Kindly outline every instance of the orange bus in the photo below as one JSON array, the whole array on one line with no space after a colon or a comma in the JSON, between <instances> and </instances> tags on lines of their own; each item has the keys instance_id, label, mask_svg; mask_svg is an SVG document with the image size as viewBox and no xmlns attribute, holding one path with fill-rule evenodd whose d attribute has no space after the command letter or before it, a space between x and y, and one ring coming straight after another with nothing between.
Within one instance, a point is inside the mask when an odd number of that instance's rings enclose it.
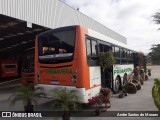
<instances>
[{"instance_id":1,"label":"orange bus","mask_svg":"<svg viewBox=\"0 0 160 120\"><path fill-rule=\"evenodd\" d=\"M111 88L115 93L119 90L121 85L124 84L123 80L125 75L131 74L134 65L133 62L133 51L127 48L126 45L110 37L101 34L97 32L87 28L77 25L71 26L59 28L47 31L40 34L36 36L35 51L35 83L39 86L44 87L49 96L52 89L57 88L62 88L70 90L74 89L79 92L79 102L84 103L88 103L88 100L96 96L99 92L102 86ZM98 61L98 52L106 52L108 51L112 51L115 53L116 63L110 71L110 75L105 75L105 79L101 79L101 68ZM122 55L124 57L121 59Z\"/></svg>"},{"instance_id":2,"label":"orange bus","mask_svg":"<svg viewBox=\"0 0 160 120\"><path fill-rule=\"evenodd\" d=\"M21 82L23 84L27 84L34 83L34 48L28 48L30 49L26 49L24 54L22 58L22 66L21 77L22 75Z\"/></svg>"}]
</instances>

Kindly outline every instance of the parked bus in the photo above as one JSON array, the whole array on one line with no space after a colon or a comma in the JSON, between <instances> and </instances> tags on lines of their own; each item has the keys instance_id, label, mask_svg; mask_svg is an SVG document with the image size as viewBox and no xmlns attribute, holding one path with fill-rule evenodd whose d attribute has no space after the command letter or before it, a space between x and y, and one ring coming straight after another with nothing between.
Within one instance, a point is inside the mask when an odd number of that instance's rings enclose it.
<instances>
[{"instance_id":1,"label":"parked bus","mask_svg":"<svg viewBox=\"0 0 160 120\"><path fill-rule=\"evenodd\" d=\"M132 73L134 67L133 60L133 54L135 52L127 48L126 45L113 39L109 37L87 28L78 25L76 26L71 26L59 28L47 31L40 34L36 37L35 50L35 83L39 86L44 87L48 95L52 89L57 88L62 88L70 90L73 89L77 90L79 93L79 102L84 103L88 103L88 100L96 96L99 92L102 86L111 88L116 94L122 85L125 84L124 80L126 80L128 75ZM101 68L98 61L98 56L99 52L107 52L109 51L113 51L115 56L116 63L110 71L106 72L105 79L101 80Z\"/></svg>"},{"instance_id":2,"label":"parked bus","mask_svg":"<svg viewBox=\"0 0 160 120\"><path fill-rule=\"evenodd\" d=\"M0 78L3 78L16 77L19 75L18 72L18 65L16 60L12 59L2 59L4 60L0 60Z\"/></svg>"},{"instance_id":3,"label":"parked bus","mask_svg":"<svg viewBox=\"0 0 160 120\"><path fill-rule=\"evenodd\" d=\"M22 68L21 77L22 75L21 82L23 84L28 84L32 83L30 84L34 83L34 48L30 48L26 50L25 51L25 52L22 58L23 59L22 62Z\"/></svg>"}]
</instances>

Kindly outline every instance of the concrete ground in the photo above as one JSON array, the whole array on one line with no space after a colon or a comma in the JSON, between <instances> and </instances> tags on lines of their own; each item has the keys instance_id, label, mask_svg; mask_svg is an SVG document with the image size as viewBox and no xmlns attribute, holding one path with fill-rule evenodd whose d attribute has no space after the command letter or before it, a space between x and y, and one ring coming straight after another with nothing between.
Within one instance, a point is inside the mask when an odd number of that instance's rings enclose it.
<instances>
[{"instance_id":1,"label":"concrete ground","mask_svg":"<svg viewBox=\"0 0 160 120\"><path fill-rule=\"evenodd\" d=\"M151 90L154 83L154 78L160 78L160 66L149 66L151 67L147 67L152 69L152 75L153 76L149 77L149 80L144 82L144 86L143 84L141 90L137 91L137 93L135 94L128 94L128 96L123 98L118 98L118 94L113 95L111 99L111 108L108 109L109 112L103 112L101 114L99 117L72 117L71 120L75 120L73 119L79 120L83 119L86 120L90 120L94 119L99 120L121 120L119 119L128 120L156 120L160 119L160 115L159 117L103 117L101 116L106 116L108 113L112 111L123 111L127 113L130 111L158 111L158 110L154 104L151 94ZM17 102L15 106L10 106L9 103L8 97L10 96L12 91L15 87L16 86L13 86L11 87L0 89L0 111L23 111L24 109L22 103L23 102ZM35 106L35 110L39 110L46 111L52 110L50 99L42 98L41 100L40 98L38 105ZM61 120L61 118L57 118L31 118L34 120L44 119L45 120ZM17 120L17 118L0 118L0 120ZM30 118L23 118L23 120L27 119L28 120L32 119ZM90 109L90 106L87 106L86 109Z\"/></svg>"}]
</instances>

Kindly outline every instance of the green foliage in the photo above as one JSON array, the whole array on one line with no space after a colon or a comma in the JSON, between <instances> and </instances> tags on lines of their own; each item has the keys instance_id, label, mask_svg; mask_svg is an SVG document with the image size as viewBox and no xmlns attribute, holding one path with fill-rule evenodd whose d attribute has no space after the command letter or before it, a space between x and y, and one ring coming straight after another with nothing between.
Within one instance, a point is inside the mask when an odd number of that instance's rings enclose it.
<instances>
[{"instance_id":1,"label":"green foliage","mask_svg":"<svg viewBox=\"0 0 160 120\"><path fill-rule=\"evenodd\" d=\"M155 80L154 78L155 83L154 81L154 85L152 89L152 96L154 100L154 102L159 111L160 111L160 80L156 78Z\"/></svg>"},{"instance_id":2,"label":"green foliage","mask_svg":"<svg viewBox=\"0 0 160 120\"><path fill-rule=\"evenodd\" d=\"M104 72L106 68L106 70L111 68L115 63L115 60L113 52L109 51L111 52L100 52L99 55L99 63L102 68L102 69Z\"/></svg>"},{"instance_id":3,"label":"green foliage","mask_svg":"<svg viewBox=\"0 0 160 120\"><path fill-rule=\"evenodd\" d=\"M160 56L160 44L155 44L157 45L152 45L151 51L148 55L148 58L150 58L153 64L157 64L160 65L160 58L159 60ZM160 24L160 12L156 12L153 16L154 20L156 24ZM160 31L160 28L159 29Z\"/></svg>"},{"instance_id":4,"label":"green foliage","mask_svg":"<svg viewBox=\"0 0 160 120\"><path fill-rule=\"evenodd\" d=\"M154 19L154 20L156 24L160 24L160 12L157 12L153 15Z\"/></svg>"},{"instance_id":5,"label":"green foliage","mask_svg":"<svg viewBox=\"0 0 160 120\"><path fill-rule=\"evenodd\" d=\"M14 106L17 101L23 101L23 103L25 106L29 106L32 105L32 101L33 103L37 103L37 100L35 99L42 97L40 96L45 96L44 90L40 87L36 87L34 90L34 85L21 85L23 86L18 86L13 92L13 94L9 97L9 101L10 99L11 101L10 105L13 105Z\"/></svg>"},{"instance_id":6,"label":"green foliage","mask_svg":"<svg viewBox=\"0 0 160 120\"><path fill-rule=\"evenodd\" d=\"M73 110L77 111L79 110L79 106L77 102L78 100L78 96L76 95L77 91L73 90L68 91L70 90L68 90L60 89L56 89L52 92L54 92L54 98L52 102L52 106L55 107L56 107L65 112L70 111L68 110Z\"/></svg>"},{"instance_id":7,"label":"green foliage","mask_svg":"<svg viewBox=\"0 0 160 120\"><path fill-rule=\"evenodd\" d=\"M152 45L151 51L147 56L148 59L151 59L153 65L154 64L160 65L160 58L159 60L160 56L160 44L156 44L158 45Z\"/></svg>"}]
</instances>

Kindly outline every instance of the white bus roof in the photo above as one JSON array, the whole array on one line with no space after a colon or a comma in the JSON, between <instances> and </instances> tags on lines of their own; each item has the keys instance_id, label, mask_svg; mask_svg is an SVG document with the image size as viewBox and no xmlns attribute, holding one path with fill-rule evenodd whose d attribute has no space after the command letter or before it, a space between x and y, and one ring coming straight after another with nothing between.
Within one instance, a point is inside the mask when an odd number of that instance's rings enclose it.
<instances>
[{"instance_id":1,"label":"white bus roof","mask_svg":"<svg viewBox=\"0 0 160 120\"><path fill-rule=\"evenodd\" d=\"M112 38L104 35L93 30L89 29L88 30L88 35L90 35L92 37L96 38L105 42L107 42L112 44L118 46L128 49L132 51L136 51L132 49L131 50L128 46L127 48L127 45Z\"/></svg>"}]
</instances>

